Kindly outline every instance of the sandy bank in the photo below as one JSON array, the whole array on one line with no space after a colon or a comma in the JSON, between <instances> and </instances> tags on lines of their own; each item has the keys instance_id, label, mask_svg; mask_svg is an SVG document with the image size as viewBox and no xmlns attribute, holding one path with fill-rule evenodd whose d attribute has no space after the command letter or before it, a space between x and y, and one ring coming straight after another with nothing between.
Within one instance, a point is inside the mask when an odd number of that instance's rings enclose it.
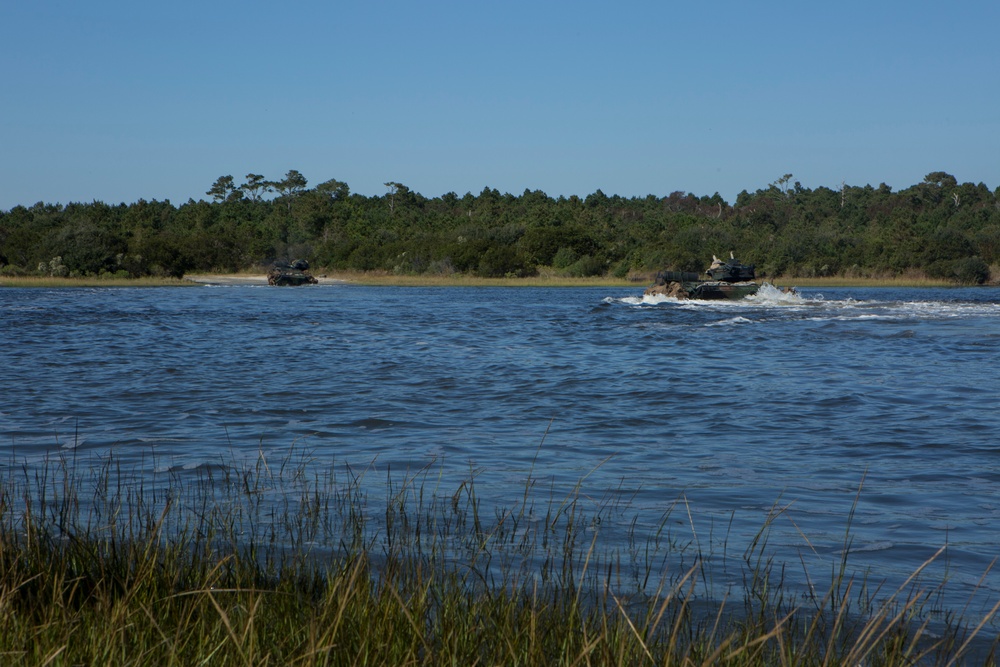
<instances>
[{"instance_id":1,"label":"sandy bank","mask_svg":"<svg viewBox=\"0 0 1000 667\"><path fill-rule=\"evenodd\" d=\"M187 275L183 278L188 281L200 284L213 285L267 285L267 274L253 275L198 274L200 275ZM320 285L327 284L340 284L348 282L344 280L316 276Z\"/></svg>"}]
</instances>

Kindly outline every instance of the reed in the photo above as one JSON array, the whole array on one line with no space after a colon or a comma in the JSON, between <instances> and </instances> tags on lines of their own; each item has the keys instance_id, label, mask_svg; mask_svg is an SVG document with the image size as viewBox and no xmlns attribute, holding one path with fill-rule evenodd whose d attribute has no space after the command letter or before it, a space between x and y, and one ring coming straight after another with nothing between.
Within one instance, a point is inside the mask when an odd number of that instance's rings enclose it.
<instances>
[{"instance_id":1,"label":"reed","mask_svg":"<svg viewBox=\"0 0 1000 667\"><path fill-rule=\"evenodd\" d=\"M328 272L326 276L356 284L378 286L416 286L423 287L470 286L491 287L495 286L512 287L625 287L648 286L655 281L655 271L641 272L630 272L624 279L607 276L583 277L561 276L558 271L543 268L537 276L522 278L484 278L463 274L437 275L422 274L416 275L401 275L384 272ZM952 281L929 278L921 274L897 276L850 276L846 275L821 277L782 276L764 279L778 286L819 287L954 287L961 286Z\"/></svg>"},{"instance_id":2,"label":"reed","mask_svg":"<svg viewBox=\"0 0 1000 667\"><path fill-rule=\"evenodd\" d=\"M605 545L602 517L617 510L614 499L593 504L578 492L538 499L529 475L522 500L508 508L483 506L473 472L453 487L434 468L394 475L345 465L321 467L307 452L292 450L273 462L261 452L251 461L227 461L193 470L172 469L149 476L149 460L129 463L108 454L82 464L70 455L40 465L8 464L0 491L0 656L2 664L231 665L838 665L991 664L996 647L983 638L997 607L969 627L955 619L932 629L927 610L934 593L916 586L920 572L896 591L875 597L847 574L846 557L825 594L803 598L783 584L781 567L768 556L769 525L781 511L778 507L746 550L742 599L709 599L704 553L672 534L670 528L691 515L683 499L648 535L630 526L624 548Z\"/></svg>"},{"instance_id":3,"label":"reed","mask_svg":"<svg viewBox=\"0 0 1000 667\"><path fill-rule=\"evenodd\" d=\"M329 278L333 278L356 284L375 286L433 287L569 287L635 287L636 281L625 278L616 278L607 276L577 277L562 275L557 271L542 267L537 276L501 278L489 278L457 273L451 274L397 274L386 272L359 272L331 271L324 274Z\"/></svg>"},{"instance_id":4,"label":"reed","mask_svg":"<svg viewBox=\"0 0 1000 667\"><path fill-rule=\"evenodd\" d=\"M404 275L381 272L359 272L333 271L321 274L324 278L367 286L429 287L608 287L633 288L650 284L655 281L655 272L634 272L623 278L605 276L575 277L560 275L558 271L542 269L537 276L522 278L485 278L464 274L434 275L430 274ZM183 279L167 278L142 278L78 277L0 276L0 287L44 288L93 287L139 287L194 286L204 282L261 283L266 280L265 271L228 274L202 275L187 276ZM954 282L918 276L859 277L855 276L803 277L781 277L767 279L778 286L815 287L958 287Z\"/></svg>"},{"instance_id":5,"label":"reed","mask_svg":"<svg viewBox=\"0 0 1000 667\"><path fill-rule=\"evenodd\" d=\"M802 287L923 287L960 287L964 286L952 281L930 278L922 276L903 276L867 277L845 276L815 277L787 277L783 276L774 280L774 284Z\"/></svg>"},{"instance_id":6,"label":"reed","mask_svg":"<svg viewBox=\"0 0 1000 667\"><path fill-rule=\"evenodd\" d=\"M0 276L0 287L41 288L94 287L153 287L176 286L190 286L194 284L177 278L165 278L145 277L139 278L93 277L60 277L38 276Z\"/></svg>"}]
</instances>

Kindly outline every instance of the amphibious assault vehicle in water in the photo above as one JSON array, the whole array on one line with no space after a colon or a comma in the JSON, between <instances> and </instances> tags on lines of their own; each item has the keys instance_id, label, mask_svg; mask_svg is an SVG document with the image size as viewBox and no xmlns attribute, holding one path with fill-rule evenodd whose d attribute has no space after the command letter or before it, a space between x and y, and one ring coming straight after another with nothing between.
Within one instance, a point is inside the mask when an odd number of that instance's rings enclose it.
<instances>
[{"instance_id":1,"label":"amphibious assault vehicle in water","mask_svg":"<svg viewBox=\"0 0 1000 667\"><path fill-rule=\"evenodd\" d=\"M311 284L317 284L318 280L308 272L309 266L308 262L302 259L298 259L290 263L286 262L275 262L271 267L268 273L268 284L274 286L295 286Z\"/></svg>"},{"instance_id":2,"label":"amphibious assault vehicle in water","mask_svg":"<svg viewBox=\"0 0 1000 667\"><path fill-rule=\"evenodd\" d=\"M645 290L644 295L663 295L683 299L711 300L726 299L736 300L757 293L759 286L755 281L755 265L744 265L731 254L731 258L724 262L713 256L712 266L706 271L708 280L702 278L700 274L692 272L662 271L657 274L656 283Z\"/></svg>"}]
</instances>

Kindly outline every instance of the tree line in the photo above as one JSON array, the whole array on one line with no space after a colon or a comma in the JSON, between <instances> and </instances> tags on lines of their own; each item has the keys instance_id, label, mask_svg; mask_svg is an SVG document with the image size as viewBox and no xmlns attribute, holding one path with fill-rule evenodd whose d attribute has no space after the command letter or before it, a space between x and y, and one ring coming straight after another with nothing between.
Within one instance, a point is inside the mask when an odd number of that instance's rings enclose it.
<instances>
[{"instance_id":1,"label":"tree line","mask_svg":"<svg viewBox=\"0 0 1000 667\"><path fill-rule=\"evenodd\" d=\"M467 273L487 277L530 276L547 266L569 276L626 276L659 270L704 271L711 256L735 251L738 257L757 266L759 275L777 277L924 275L977 285L1000 273L1000 188L992 192L985 184L962 183L946 172L932 172L920 183L894 193L888 185L805 188L788 174L753 193L743 190L730 205L718 193L705 197L678 191L665 196L623 197L597 191L586 196L552 197L537 189L514 195L486 187L479 194L450 192L430 199L398 182L387 182L384 195L368 196L352 193L348 185L333 178L311 188L302 173L292 169L276 181L251 172L239 185L231 175L221 176L205 191L210 200L191 200L179 206L158 200L112 205L101 202L16 206L0 213L0 274L78 276L179 276L194 272L232 272L265 266L274 261L302 258L328 270L384 271L405 274Z\"/></svg>"}]
</instances>

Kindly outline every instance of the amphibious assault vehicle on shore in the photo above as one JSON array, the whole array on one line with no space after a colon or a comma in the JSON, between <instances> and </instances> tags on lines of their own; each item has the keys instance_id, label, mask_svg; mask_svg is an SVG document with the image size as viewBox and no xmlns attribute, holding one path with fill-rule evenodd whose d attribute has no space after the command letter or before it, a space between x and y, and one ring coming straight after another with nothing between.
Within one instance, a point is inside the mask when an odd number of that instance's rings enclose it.
<instances>
[{"instance_id":1,"label":"amphibious assault vehicle on shore","mask_svg":"<svg viewBox=\"0 0 1000 667\"><path fill-rule=\"evenodd\" d=\"M309 266L308 262L302 259L298 259L290 263L286 262L275 262L271 267L268 273L268 284L274 286L297 286L311 284L317 284L318 280L308 272Z\"/></svg>"}]
</instances>

